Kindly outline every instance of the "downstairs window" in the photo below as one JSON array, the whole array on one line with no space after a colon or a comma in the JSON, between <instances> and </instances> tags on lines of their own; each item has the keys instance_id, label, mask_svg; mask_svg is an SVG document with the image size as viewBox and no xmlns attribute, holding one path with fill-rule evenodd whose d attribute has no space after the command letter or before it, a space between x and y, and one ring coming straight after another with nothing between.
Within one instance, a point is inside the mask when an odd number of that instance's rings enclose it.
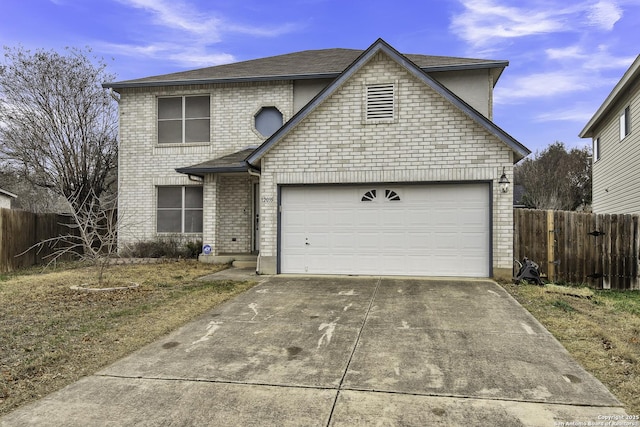
<instances>
[{"instance_id":1,"label":"downstairs window","mask_svg":"<svg viewBox=\"0 0 640 427\"><path fill-rule=\"evenodd\" d=\"M165 187L157 187L157 233L201 233L203 229L203 188L192 186L169 186Z\"/></svg>"}]
</instances>

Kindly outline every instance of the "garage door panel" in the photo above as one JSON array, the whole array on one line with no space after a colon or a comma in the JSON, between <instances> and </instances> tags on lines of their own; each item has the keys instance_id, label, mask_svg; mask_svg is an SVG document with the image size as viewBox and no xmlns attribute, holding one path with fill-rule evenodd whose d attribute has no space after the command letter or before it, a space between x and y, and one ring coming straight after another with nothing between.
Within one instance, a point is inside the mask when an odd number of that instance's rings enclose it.
<instances>
[{"instance_id":1,"label":"garage door panel","mask_svg":"<svg viewBox=\"0 0 640 427\"><path fill-rule=\"evenodd\" d=\"M430 250L434 247L433 232L423 231L425 232L409 232L405 237L407 246L414 249L417 252L424 254L426 250ZM424 255L420 255L421 259Z\"/></svg>"},{"instance_id":2,"label":"garage door panel","mask_svg":"<svg viewBox=\"0 0 640 427\"><path fill-rule=\"evenodd\" d=\"M358 209L358 227L377 226L380 222L380 218L379 211L375 207L369 208L370 203L363 202L363 207L355 206L354 205L353 209Z\"/></svg>"},{"instance_id":3,"label":"garage door panel","mask_svg":"<svg viewBox=\"0 0 640 427\"><path fill-rule=\"evenodd\" d=\"M380 250L381 241L380 236L380 232L375 230L364 230L361 232L359 232L354 235L352 235L355 240L353 243L356 249L361 252L376 252Z\"/></svg>"},{"instance_id":4,"label":"garage door panel","mask_svg":"<svg viewBox=\"0 0 640 427\"><path fill-rule=\"evenodd\" d=\"M381 235L382 239L382 246L381 251L387 252L398 253L402 254L406 253L407 244L406 239L404 233L392 232L386 232Z\"/></svg>"},{"instance_id":5,"label":"garage door panel","mask_svg":"<svg viewBox=\"0 0 640 427\"><path fill-rule=\"evenodd\" d=\"M332 226L337 227L354 227L356 224L356 215L352 209L338 208L331 212L330 222Z\"/></svg>"},{"instance_id":6,"label":"garage door panel","mask_svg":"<svg viewBox=\"0 0 640 427\"><path fill-rule=\"evenodd\" d=\"M489 186L484 184L408 185L388 185L372 184L367 186L283 187L282 194L280 266L281 272L303 272L313 274L365 274L463 276L485 277L489 275L490 255L490 227ZM388 195L397 196L400 200L390 201ZM361 201L366 192L370 201Z\"/></svg>"}]
</instances>

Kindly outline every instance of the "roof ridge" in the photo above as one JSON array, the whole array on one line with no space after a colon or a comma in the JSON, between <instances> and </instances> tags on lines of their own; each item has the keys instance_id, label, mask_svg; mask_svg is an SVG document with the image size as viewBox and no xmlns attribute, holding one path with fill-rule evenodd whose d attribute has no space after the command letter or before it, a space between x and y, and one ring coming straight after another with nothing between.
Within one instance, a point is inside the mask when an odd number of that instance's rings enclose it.
<instances>
[{"instance_id":1,"label":"roof ridge","mask_svg":"<svg viewBox=\"0 0 640 427\"><path fill-rule=\"evenodd\" d=\"M315 78L335 78L360 56L365 50L335 47L322 49L311 49L230 63L130 80L105 83L103 87L116 88L188 84L201 84L223 82L302 79ZM477 68L505 68L509 62L482 59L420 54L413 53L404 55L422 69L431 69L435 71L454 69Z\"/></svg>"}]
</instances>

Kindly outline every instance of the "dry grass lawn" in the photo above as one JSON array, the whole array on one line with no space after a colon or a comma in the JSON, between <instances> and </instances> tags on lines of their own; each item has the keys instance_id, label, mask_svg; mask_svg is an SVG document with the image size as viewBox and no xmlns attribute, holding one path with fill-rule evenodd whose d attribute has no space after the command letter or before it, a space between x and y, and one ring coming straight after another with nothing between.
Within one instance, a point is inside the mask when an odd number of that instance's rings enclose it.
<instances>
[{"instance_id":1,"label":"dry grass lawn","mask_svg":"<svg viewBox=\"0 0 640 427\"><path fill-rule=\"evenodd\" d=\"M108 276L113 283L133 281L141 285L136 289L101 293L70 290L70 286L92 281L96 277L94 268L68 268L51 271L34 270L13 275L0 276L0 416L19 406L42 397L96 371L168 333L231 297L253 286L255 282L203 281L195 279L225 268L191 261L181 261L143 265L121 265L109 267Z\"/></svg>"},{"instance_id":2,"label":"dry grass lawn","mask_svg":"<svg viewBox=\"0 0 640 427\"><path fill-rule=\"evenodd\" d=\"M582 366L600 380L625 406L626 412L631 415L640 415L640 292L593 291L588 289L567 288L563 291L554 286L542 287L531 285L502 284L506 289L553 334Z\"/></svg>"}]
</instances>

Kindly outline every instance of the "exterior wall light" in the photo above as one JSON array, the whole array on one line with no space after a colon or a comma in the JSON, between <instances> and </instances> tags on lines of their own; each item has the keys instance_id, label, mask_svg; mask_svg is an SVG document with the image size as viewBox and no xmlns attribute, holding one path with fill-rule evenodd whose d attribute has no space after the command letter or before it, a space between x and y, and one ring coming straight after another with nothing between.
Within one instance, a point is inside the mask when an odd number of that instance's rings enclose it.
<instances>
[{"instance_id":1,"label":"exterior wall light","mask_svg":"<svg viewBox=\"0 0 640 427\"><path fill-rule=\"evenodd\" d=\"M507 193L509 190L509 186L510 182L507 177L505 171L505 167L503 167L503 172L499 179L498 184L499 182L501 190L503 193Z\"/></svg>"}]
</instances>

